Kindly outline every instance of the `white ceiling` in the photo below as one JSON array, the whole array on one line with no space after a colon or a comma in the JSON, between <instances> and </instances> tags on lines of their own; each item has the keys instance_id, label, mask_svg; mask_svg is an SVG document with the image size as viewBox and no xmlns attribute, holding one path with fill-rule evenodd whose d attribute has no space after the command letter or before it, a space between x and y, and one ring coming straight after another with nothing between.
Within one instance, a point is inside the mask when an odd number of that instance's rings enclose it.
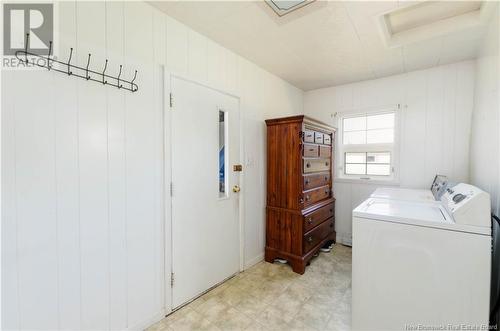
<instances>
[{"instance_id":1,"label":"white ceiling","mask_svg":"<svg viewBox=\"0 0 500 331\"><path fill-rule=\"evenodd\" d=\"M439 37L403 46L389 48L385 45L378 27L377 18L380 14L397 8L415 3L417 1L317 1L280 18L263 2L229 1L169 1L150 3L169 15L303 90L308 90L387 76L473 58L476 56L483 31L481 27L474 26Z\"/></svg>"}]
</instances>

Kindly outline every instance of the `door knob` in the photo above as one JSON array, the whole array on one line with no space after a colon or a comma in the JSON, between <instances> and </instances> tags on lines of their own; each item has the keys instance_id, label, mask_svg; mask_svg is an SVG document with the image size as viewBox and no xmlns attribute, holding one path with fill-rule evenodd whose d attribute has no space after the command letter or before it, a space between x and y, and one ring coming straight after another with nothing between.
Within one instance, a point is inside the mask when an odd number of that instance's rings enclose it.
<instances>
[{"instance_id":1,"label":"door knob","mask_svg":"<svg viewBox=\"0 0 500 331\"><path fill-rule=\"evenodd\" d=\"M240 192L240 187L238 185L234 185L232 190L234 190L232 191L236 193Z\"/></svg>"}]
</instances>

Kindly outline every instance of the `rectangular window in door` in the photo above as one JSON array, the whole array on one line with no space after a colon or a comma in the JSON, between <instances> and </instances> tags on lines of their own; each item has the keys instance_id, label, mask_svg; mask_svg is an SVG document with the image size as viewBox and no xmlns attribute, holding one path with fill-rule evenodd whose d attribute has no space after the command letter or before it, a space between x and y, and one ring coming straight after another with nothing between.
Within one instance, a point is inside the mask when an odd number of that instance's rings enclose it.
<instances>
[{"instance_id":1,"label":"rectangular window in door","mask_svg":"<svg viewBox=\"0 0 500 331\"><path fill-rule=\"evenodd\" d=\"M228 126L227 113L219 109L219 154L218 158L219 162L218 168L219 172L219 198L224 198L228 196L228 189L227 166L228 162L227 157L227 146Z\"/></svg>"}]
</instances>

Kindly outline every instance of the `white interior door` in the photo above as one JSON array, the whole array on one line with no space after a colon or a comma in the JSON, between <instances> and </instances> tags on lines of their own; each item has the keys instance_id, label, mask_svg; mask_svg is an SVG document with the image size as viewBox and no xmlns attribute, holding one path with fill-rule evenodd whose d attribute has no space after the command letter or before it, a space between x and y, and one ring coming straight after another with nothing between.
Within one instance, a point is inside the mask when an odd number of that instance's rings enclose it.
<instances>
[{"instance_id":1,"label":"white interior door","mask_svg":"<svg viewBox=\"0 0 500 331\"><path fill-rule=\"evenodd\" d=\"M218 283L238 272L240 255L239 234L239 193L233 192L233 188L239 186L239 172L233 172L233 165L239 163L240 132L239 127L239 99L184 79L172 77L171 84L173 99L172 126L172 271L174 275L174 284L172 290L172 308L178 307Z\"/></svg>"}]
</instances>

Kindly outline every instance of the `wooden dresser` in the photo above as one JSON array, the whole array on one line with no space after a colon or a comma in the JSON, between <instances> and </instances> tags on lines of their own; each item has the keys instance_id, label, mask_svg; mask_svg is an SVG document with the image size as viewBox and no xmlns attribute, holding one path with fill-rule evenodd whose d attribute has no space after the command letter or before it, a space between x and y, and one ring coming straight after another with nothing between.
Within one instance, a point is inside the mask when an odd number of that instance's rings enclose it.
<instances>
[{"instance_id":1,"label":"wooden dresser","mask_svg":"<svg viewBox=\"0 0 500 331\"><path fill-rule=\"evenodd\" d=\"M319 249L328 242L335 241L334 199L332 195L332 166L335 129L325 124L302 115L290 117L266 120L267 128L267 191L265 260L272 263L276 258L286 259L294 271L303 275L305 266Z\"/></svg>"}]
</instances>

